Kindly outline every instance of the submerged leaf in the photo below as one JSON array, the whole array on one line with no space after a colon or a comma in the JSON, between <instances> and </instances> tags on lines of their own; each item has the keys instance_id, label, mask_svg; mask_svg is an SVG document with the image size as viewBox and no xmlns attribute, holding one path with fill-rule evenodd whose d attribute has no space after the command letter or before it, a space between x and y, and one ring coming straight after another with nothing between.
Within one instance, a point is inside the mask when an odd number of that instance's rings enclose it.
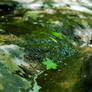
<instances>
[{"instance_id":1,"label":"submerged leaf","mask_svg":"<svg viewBox=\"0 0 92 92\"><path fill-rule=\"evenodd\" d=\"M45 64L47 69L47 70L52 69L56 69L57 68L57 64L56 64L51 60L47 58L45 59L47 60L43 61L44 66Z\"/></svg>"},{"instance_id":2,"label":"submerged leaf","mask_svg":"<svg viewBox=\"0 0 92 92\"><path fill-rule=\"evenodd\" d=\"M57 40L51 37L49 37L51 40L57 43Z\"/></svg>"},{"instance_id":3,"label":"submerged leaf","mask_svg":"<svg viewBox=\"0 0 92 92\"><path fill-rule=\"evenodd\" d=\"M52 32L52 36L53 35L56 37L61 38L62 36L60 33L56 32Z\"/></svg>"}]
</instances>

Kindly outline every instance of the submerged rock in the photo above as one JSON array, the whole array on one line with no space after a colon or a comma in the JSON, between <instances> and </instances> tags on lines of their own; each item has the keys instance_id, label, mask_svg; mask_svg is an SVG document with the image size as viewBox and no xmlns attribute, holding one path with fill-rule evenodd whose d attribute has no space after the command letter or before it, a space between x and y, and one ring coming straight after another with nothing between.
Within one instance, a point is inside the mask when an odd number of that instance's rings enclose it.
<instances>
[{"instance_id":1,"label":"submerged rock","mask_svg":"<svg viewBox=\"0 0 92 92\"><path fill-rule=\"evenodd\" d=\"M5 63L8 68L12 71L14 71L20 68L18 66L20 65L29 66L29 64L25 62L23 57L24 55L23 49L19 47L16 45L10 44L12 45L6 45L0 46L0 62L1 62Z\"/></svg>"},{"instance_id":2,"label":"submerged rock","mask_svg":"<svg viewBox=\"0 0 92 92\"><path fill-rule=\"evenodd\" d=\"M29 84L24 80L20 77L16 75L11 73L11 71L9 71L7 67L2 63L0 61L0 92L23 92L23 90L25 90L28 86L29 88Z\"/></svg>"}]
</instances>

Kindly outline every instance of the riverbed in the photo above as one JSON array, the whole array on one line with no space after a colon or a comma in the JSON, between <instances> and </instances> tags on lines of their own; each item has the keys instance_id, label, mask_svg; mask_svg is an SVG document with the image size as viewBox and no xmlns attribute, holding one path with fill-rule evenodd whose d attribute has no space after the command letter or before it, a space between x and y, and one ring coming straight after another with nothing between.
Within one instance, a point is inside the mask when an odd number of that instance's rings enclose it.
<instances>
[{"instance_id":1,"label":"riverbed","mask_svg":"<svg viewBox=\"0 0 92 92\"><path fill-rule=\"evenodd\" d=\"M62 4L58 3L54 4L48 3L43 6L43 5L39 4L37 8L34 3L33 7L36 9L33 9L26 4L22 6L13 6L5 4L6 5L0 5L1 6L0 13L0 67L0 92L67 92L91 92L92 88L91 86L92 82L91 78L92 74L92 70L91 66L92 66L91 60L92 52L92 17L92 13L91 6L85 6L85 4L70 2L67 5L64 1ZM48 67L49 66L46 60L50 60L50 64L54 65L55 66L50 66L50 70ZM9 85L5 84L9 82ZM45 60L45 64L43 63Z\"/></svg>"}]
</instances>

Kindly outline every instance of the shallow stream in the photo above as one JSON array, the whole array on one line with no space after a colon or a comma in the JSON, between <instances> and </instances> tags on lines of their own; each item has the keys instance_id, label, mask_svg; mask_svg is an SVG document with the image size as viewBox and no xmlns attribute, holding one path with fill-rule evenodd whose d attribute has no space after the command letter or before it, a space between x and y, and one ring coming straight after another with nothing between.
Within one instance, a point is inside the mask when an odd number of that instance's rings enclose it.
<instances>
[{"instance_id":1,"label":"shallow stream","mask_svg":"<svg viewBox=\"0 0 92 92\"><path fill-rule=\"evenodd\" d=\"M91 88L92 80L92 62L91 64L92 56L92 13L91 6L85 6L85 5L69 3L71 6L67 5L56 7L58 8L47 5L46 7L41 7L36 12L36 10L20 8L14 8L7 5L1 5L0 16L0 70L0 92L92 92L92 86ZM44 66L42 62L47 58L52 59L53 63L57 64L57 68L48 70L45 65ZM9 86L6 85L6 82L9 82ZM74 6L74 4L76 6L76 10ZM81 10L78 9L80 8ZM6 78L5 80L3 79ZM20 86L15 86L18 85Z\"/></svg>"}]
</instances>

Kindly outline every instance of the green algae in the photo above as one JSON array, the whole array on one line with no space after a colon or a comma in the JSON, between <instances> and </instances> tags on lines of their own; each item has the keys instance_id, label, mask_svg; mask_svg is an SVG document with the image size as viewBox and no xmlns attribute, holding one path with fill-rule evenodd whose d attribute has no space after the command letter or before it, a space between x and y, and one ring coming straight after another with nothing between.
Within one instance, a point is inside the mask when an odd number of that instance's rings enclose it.
<instances>
[{"instance_id":1,"label":"green algae","mask_svg":"<svg viewBox=\"0 0 92 92\"><path fill-rule=\"evenodd\" d=\"M16 75L11 73L11 71L9 71L7 67L2 63L0 61L0 84L1 82L0 87L0 92L23 92L22 89L26 89L29 84L28 85L26 81L25 81L20 77Z\"/></svg>"}]
</instances>

